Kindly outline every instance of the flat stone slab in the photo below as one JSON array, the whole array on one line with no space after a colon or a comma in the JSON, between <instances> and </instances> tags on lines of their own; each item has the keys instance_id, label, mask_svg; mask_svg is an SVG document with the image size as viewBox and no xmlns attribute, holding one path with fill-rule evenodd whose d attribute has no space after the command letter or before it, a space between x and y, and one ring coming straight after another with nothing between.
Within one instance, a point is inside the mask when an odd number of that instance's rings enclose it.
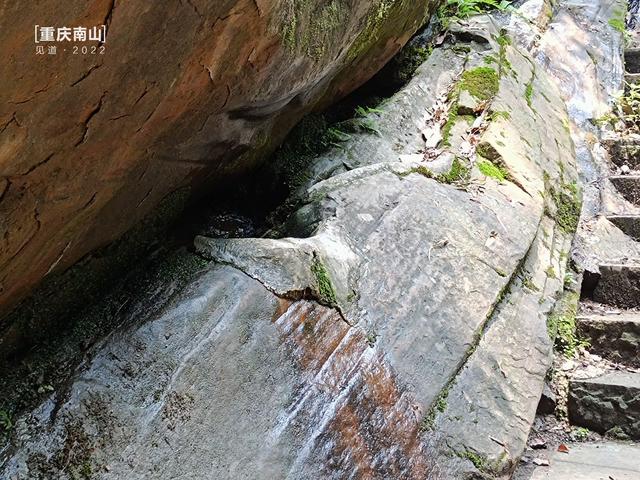
<instances>
[{"instance_id":1,"label":"flat stone slab","mask_svg":"<svg viewBox=\"0 0 640 480\"><path fill-rule=\"evenodd\" d=\"M636 366L640 364L640 313L632 312L625 312L620 314L577 316L577 328L579 336L589 341L590 345L590 351L615 362Z\"/></svg>"},{"instance_id":2,"label":"flat stone slab","mask_svg":"<svg viewBox=\"0 0 640 480\"><path fill-rule=\"evenodd\" d=\"M626 200L636 205L640 205L640 176L636 175L618 175L609 177L609 179L615 187Z\"/></svg>"},{"instance_id":3,"label":"flat stone slab","mask_svg":"<svg viewBox=\"0 0 640 480\"><path fill-rule=\"evenodd\" d=\"M600 277L593 293L593 299L597 302L621 308L636 308L640 307L640 266L634 265L599 265Z\"/></svg>"},{"instance_id":4,"label":"flat stone slab","mask_svg":"<svg viewBox=\"0 0 640 480\"><path fill-rule=\"evenodd\" d=\"M613 371L591 379L571 379L569 385L568 407L569 419L572 424L585 427L600 433L608 433L618 436L627 436L634 439L640 438L640 374L621 371Z\"/></svg>"},{"instance_id":5,"label":"flat stone slab","mask_svg":"<svg viewBox=\"0 0 640 480\"><path fill-rule=\"evenodd\" d=\"M529 480L597 480L601 479L608 480L637 480L640 476L640 446L636 445L609 442L596 444L569 444L569 453L554 452L551 457L549 467L538 467L533 473Z\"/></svg>"},{"instance_id":6,"label":"flat stone slab","mask_svg":"<svg viewBox=\"0 0 640 480\"><path fill-rule=\"evenodd\" d=\"M626 234L631 237L635 240L640 241L640 215L611 215L606 217L607 219Z\"/></svg>"}]
</instances>

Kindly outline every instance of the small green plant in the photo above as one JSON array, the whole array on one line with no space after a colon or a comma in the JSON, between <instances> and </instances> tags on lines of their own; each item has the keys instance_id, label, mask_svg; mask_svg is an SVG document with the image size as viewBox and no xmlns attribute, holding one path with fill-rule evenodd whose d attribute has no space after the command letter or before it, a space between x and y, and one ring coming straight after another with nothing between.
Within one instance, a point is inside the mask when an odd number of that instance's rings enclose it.
<instances>
[{"instance_id":1,"label":"small green plant","mask_svg":"<svg viewBox=\"0 0 640 480\"><path fill-rule=\"evenodd\" d=\"M451 388L451 384L447 384L442 390L425 416L422 421L420 427L421 432L433 430L435 424L435 420L438 412L443 413L446 409L447 405L447 401Z\"/></svg>"},{"instance_id":2,"label":"small green plant","mask_svg":"<svg viewBox=\"0 0 640 480\"><path fill-rule=\"evenodd\" d=\"M503 168L495 165L490 161L485 159L480 159L477 163L478 168L483 175L493 178L501 182L505 181L508 176L508 172Z\"/></svg>"},{"instance_id":3,"label":"small green plant","mask_svg":"<svg viewBox=\"0 0 640 480\"><path fill-rule=\"evenodd\" d=\"M525 98L527 103L530 108L534 108L532 107L533 87L533 80L532 80L526 85L525 92Z\"/></svg>"},{"instance_id":4,"label":"small green plant","mask_svg":"<svg viewBox=\"0 0 640 480\"><path fill-rule=\"evenodd\" d=\"M427 178L432 178L432 179L437 177L432 171L425 166L421 165L417 167L416 167L411 170L412 173L417 173L426 177Z\"/></svg>"},{"instance_id":5,"label":"small green plant","mask_svg":"<svg viewBox=\"0 0 640 480\"><path fill-rule=\"evenodd\" d=\"M546 276L549 278L556 279L557 277L557 275L553 266L549 266L545 271Z\"/></svg>"},{"instance_id":6,"label":"small green plant","mask_svg":"<svg viewBox=\"0 0 640 480\"><path fill-rule=\"evenodd\" d=\"M640 133L640 84L631 84L627 83L625 90L617 95L614 99L613 110L611 114L602 117L595 122L599 123L610 123L617 131L625 131L631 133Z\"/></svg>"},{"instance_id":7,"label":"small green plant","mask_svg":"<svg viewBox=\"0 0 640 480\"><path fill-rule=\"evenodd\" d=\"M376 114L380 114L384 113L382 110L371 107L369 107L357 106L355 109L355 113L357 117L361 117L362 118L366 117L370 114L374 113Z\"/></svg>"},{"instance_id":8,"label":"small green plant","mask_svg":"<svg viewBox=\"0 0 640 480\"><path fill-rule=\"evenodd\" d=\"M378 135L382 135L379 130L375 121L369 118L358 118L357 121L357 125L361 130Z\"/></svg>"},{"instance_id":9,"label":"small green plant","mask_svg":"<svg viewBox=\"0 0 640 480\"><path fill-rule=\"evenodd\" d=\"M13 426L10 415L9 414L6 410L0 410L0 433L2 433L10 431Z\"/></svg>"},{"instance_id":10,"label":"small green plant","mask_svg":"<svg viewBox=\"0 0 640 480\"><path fill-rule=\"evenodd\" d=\"M407 173L417 173L426 177L442 183L460 185L464 185L468 182L470 175L470 170L461 158L456 157L453 162L449 172L441 174L436 174L427 167L422 165L413 168Z\"/></svg>"},{"instance_id":11,"label":"small green plant","mask_svg":"<svg viewBox=\"0 0 640 480\"><path fill-rule=\"evenodd\" d=\"M442 129L442 144L445 146L450 146L451 133L452 129L455 124L458 117L458 93L456 92L454 97L451 102L448 113L447 120Z\"/></svg>"},{"instance_id":12,"label":"small green plant","mask_svg":"<svg viewBox=\"0 0 640 480\"><path fill-rule=\"evenodd\" d=\"M439 175L435 178L440 182L450 184L455 184L462 185L468 183L469 178L470 174L470 170L464 161L458 157L455 157L450 168L449 172Z\"/></svg>"},{"instance_id":13,"label":"small green plant","mask_svg":"<svg viewBox=\"0 0 640 480\"><path fill-rule=\"evenodd\" d=\"M438 16L443 20L453 18L463 19L473 15L480 14L494 9L505 10L510 6L511 1L507 0L447 0L443 6L438 10Z\"/></svg>"},{"instance_id":14,"label":"small green plant","mask_svg":"<svg viewBox=\"0 0 640 480\"><path fill-rule=\"evenodd\" d=\"M578 427L574 429L573 429L570 435L573 440L576 441L585 441L589 438L590 432L587 428L582 427Z\"/></svg>"},{"instance_id":15,"label":"small green plant","mask_svg":"<svg viewBox=\"0 0 640 480\"><path fill-rule=\"evenodd\" d=\"M547 325L549 336L554 342L557 349L567 357L572 358L576 355L579 349L588 346L588 342L583 340L578 337L576 329L576 319L579 294L575 292L565 292L557 303L547 321Z\"/></svg>"},{"instance_id":16,"label":"small green plant","mask_svg":"<svg viewBox=\"0 0 640 480\"><path fill-rule=\"evenodd\" d=\"M570 288L574 280L574 279L573 275L569 272L568 271L565 275L563 283L565 289L566 289ZM562 253L560 259L562 260Z\"/></svg>"},{"instance_id":17,"label":"small green plant","mask_svg":"<svg viewBox=\"0 0 640 480\"><path fill-rule=\"evenodd\" d=\"M508 120L512 117L508 111L493 111L489 116L489 120L491 121L495 121L501 118L507 120Z\"/></svg>"},{"instance_id":18,"label":"small green plant","mask_svg":"<svg viewBox=\"0 0 640 480\"><path fill-rule=\"evenodd\" d=\"M624 20L619 18L613 18L608 21L609 25L617 31L624 34L626 33L626 26Z\"/></svg>"},{"instance_id":19,"label":"small green plant","mask_svg":"<svg viewBox=\"0 0 640 480\"><path fill-rule=\"evenodd\" d=\"M351 137L351 135L337 127L329 127L326 132L326 146L330 145L337 146L342 142L348 141Z\"/></svg>"},{"instance_id":20,"label":"small green plant","mask_svg":"<svg viewBox=\"0 0 640 480\"><path fill-rule=\"evenodd\" d=\"M522 279L522 285L529 290L535 292L540 292L540 288L536 285L530 277L527 276Z\"/></svg>"}]
</instances>

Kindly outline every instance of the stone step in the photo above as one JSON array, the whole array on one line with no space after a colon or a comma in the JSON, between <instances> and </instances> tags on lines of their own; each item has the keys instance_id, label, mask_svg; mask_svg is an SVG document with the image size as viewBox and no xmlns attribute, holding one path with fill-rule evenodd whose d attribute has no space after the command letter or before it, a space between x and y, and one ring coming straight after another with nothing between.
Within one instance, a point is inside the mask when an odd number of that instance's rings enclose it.
<instances>
[{"instance_id":1,"label":"stone step","mask_svg":"<svg viewBox=\"0 0 640 480\"><path fill-rule=\"evenodd\" d=\"M636 141L631 141L627 139L611 139L603 142L608 146L611 160L616 166L621 167L625 165L634 170L640 170L640 140Z\"/></svg>"},{"instance_id":2,"label":"stone step","mask_svg":"<svg viewBox=\"0 0 640 480\"><path fill-rule=\"evenodd\" d=\"M589 351L602 357L615 362L635 367L640 366L640 312L622 312L617 314L585 315L578 315L576 319L577 331L580 338L587 340L590 344Z\"/></svg>"},{"instance_id":3,"label":"stone step","mask_svg":"<svg viewBox=\"0 0 640 480\"><path fill-rule=\"evenodd\" d=\"M611 371L594 378L584 379L572 378L569 382L568 407L569 420L571 424L588 428L599 433L612 435L621 438L640 439L640 373L634 373L623 371Z\"/></svg>"},{"instance_id":4,"label":"stone step","mask_svg":"<svg viewBox=\"0 0 640 480\"><path fill-rule=\"evenodd\" d=\"M633 48L631 49L626 49L624 53L625 69L627 73L640 73L640 48Z\"/></svg>"},{"instance_id":5,"label":"stone step","mask_svg":"<svg viewBox=\"0 0 640 480\"><path fill-rule=\"evenodd\" d=\"M599 267L599 274L592 295L593 300L602 304L622 308L640 308L640 265L624 265L606 264Z\"/></svg>"},{"instance_id":6,"label":"stone step","mask_svg":"<svg viewBox=\"0 0 640 480\"><path fill-rule=\"evenodd\" d=\"M635 240L640 241L640 215L608 215L606 218L617 227L621 230L627 235Z\"/></svg>"},{"instance_id":7,"label":"stone step","mask_svg":"<svg viewBox=\"0 0 640 480\"><path fill-rule=\"evenodd\" d=\"M550 465L536 468L529 480L640 480L640 445L635 445L609 441L596 443L571 443L567 445L568 453L555 451L550 454Z\"/></svg>"},{"instance_id":8,"label":"stone step","mask_svg":"<svg viewBox=\"0 0 640 480\"><path fill-rule=\"evenodd\" d=\"M615 175L608 178L614 186L626 200L636 205L640 205L640 175Z\"/></svg>"}]
</instances>

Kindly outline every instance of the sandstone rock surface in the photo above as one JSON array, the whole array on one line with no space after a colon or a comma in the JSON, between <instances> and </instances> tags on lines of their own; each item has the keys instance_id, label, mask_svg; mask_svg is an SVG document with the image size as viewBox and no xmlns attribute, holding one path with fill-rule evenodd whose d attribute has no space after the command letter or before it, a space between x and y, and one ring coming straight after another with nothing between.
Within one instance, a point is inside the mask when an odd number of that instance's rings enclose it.
<instances>
[{"instance_id":1,"label":"sandstone rock surface","mask_svg":"<svg viewBox=\"0 0 640 480\"><path fill-rule=\"evenodd\" d=\"M435 1L359 0L355 1L241 0L214 1L194 0L161 2L98 0L43 1L32 9L19 2L7 2L0 10L0 146L0 316L46 275L64 270L88 252L117 238L176 190L224 181L253 167L304 114L355 89L379 70L428 18ZM108 27L104 54L73 55L71 45L58 44L58 55L35 55L34 25L91 27L104 24Z\"/></svg>"},{"instance_id":2,"label":"sandstone rock surface","mask_svg":"<svg viewBox=\"0 0 640 480\"><path fill-rule=\"evenodd\" d=\"M406 87L366 116L376 128L352 134L349 139L315 160L291 199L296 207L285 225L293 235L284 238L196 239L196 251L211 261L156 310L133 309L118 331L92 347L76 372L37 406L16 419L15 435L1 453L0 475L21 478L51 475L70 479L84 471L101 478L169 478L189 472L195 478L239 478L341 479L346 478L457 479L510 474L523 449L543 386L551 345L545 320L561 287L573 227L561 213L576 206L574 153L559 92L525 49L511 43L490 17L482 17L451 29L466 49L445 45L435 50ZM435 112L451 90L477 91L460 80L479 73L488 76L490 93L477 120L483 127L471 132L472 125L449 145L440 145L450 170L435 176L425 149ZM487 156L468 149L465 139L473 140Z\"/></svg>"}]
</instances>

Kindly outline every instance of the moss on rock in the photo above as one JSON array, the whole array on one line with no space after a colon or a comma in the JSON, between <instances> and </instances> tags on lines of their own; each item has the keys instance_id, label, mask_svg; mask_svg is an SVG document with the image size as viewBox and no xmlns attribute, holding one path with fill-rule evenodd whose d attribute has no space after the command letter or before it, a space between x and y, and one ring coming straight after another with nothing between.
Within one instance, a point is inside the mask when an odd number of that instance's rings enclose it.
<instances>
[{"instance_id":1,"label":"moss on rock","mask_svg":"<svg viewBox=\"0 0 640 480\"><path fill-rule=\"evenodd\" d=\"M311 265L311 270L316 281L317 292L321 301L328 305L333 306L337 306L337 300L335 290L328 272L325 266L318 255L314 254L313 261Z\"/></svg>"},{"instance_id":2,"label":"moss on rock","mask_svg":"<svg viewBox=\"0 0 640 480\"><path fill-rule=\"evenodd\" d=\"M467 90L472 95L480 100L488 100L492 98L497 94L499 87L499 79L497 71L490 67L478 67L473 69L465 71L462 75L459 87L463 90Z\"/></svg>"}]
</instances>

